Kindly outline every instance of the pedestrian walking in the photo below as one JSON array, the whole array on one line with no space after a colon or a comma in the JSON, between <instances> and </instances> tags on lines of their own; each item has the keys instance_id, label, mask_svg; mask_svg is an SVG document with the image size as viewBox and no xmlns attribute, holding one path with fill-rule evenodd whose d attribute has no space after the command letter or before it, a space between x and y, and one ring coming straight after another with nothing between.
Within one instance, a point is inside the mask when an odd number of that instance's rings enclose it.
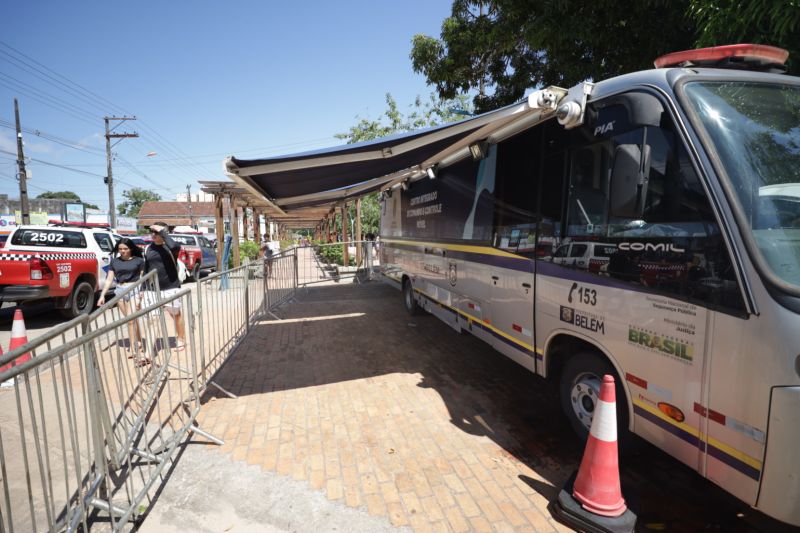
<instances>
[{"instance_id":1,"label":"pedestrian walking","mask_svg":"<svg viewBox=\"0 0 800 533\"><path fill-rule=\"evenodd\" d=\"M114 256L111 260L103 288L97 304L101 306L105 304L106 295L115 279L117 283L115 292L123 294L117 304L123 317L138 310L141 302L141 292L137 289L131 289L141 278L144 268L144 260L142 250L129 238L124 238L116 244ZM145 353L145 343L140 332L137 321L133 320L128 323L129 341L127 348L129 358L133 358L135 354Z\"/></svg>"},{"instance_id":2,"label":"pedestrian walking","mask_svg":"<svg viewBox=\"0 0 800 533\"><path fill-rule=\"evenodd\" d=\"M159 222L149 227L153 240L146 250L144 256L145 263L144 272L156 271L161 299L167 299L179 291L181 287L181 282L178 271L177 259L181 246L168 235L166 223ZM176 334L176 351L183 351L186 345L184 320L181 310L181 299L176 299L164 306L164 310L173 318ZM144 303L149 305L157 301L154 287L149 287L144 294Z\"/></svg>"}]
</instances>

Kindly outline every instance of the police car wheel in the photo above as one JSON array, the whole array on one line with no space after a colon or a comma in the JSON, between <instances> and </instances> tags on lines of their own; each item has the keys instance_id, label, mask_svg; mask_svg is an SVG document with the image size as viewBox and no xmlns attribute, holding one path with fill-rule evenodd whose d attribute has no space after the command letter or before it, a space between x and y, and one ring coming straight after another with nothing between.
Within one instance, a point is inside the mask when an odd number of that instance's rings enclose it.
<instances>
[{"instance_id":1,"label":"police car wheel","mask_svg":"<svg viewBox=\"0 0 800 533\"><path fill-rule=\"evenodd\" d=\"M200 280L200 267L199 263L196 263L193 268L191 274L191 279L196 282Z\"/></svg>"},{"instance_id":2,"label":"police car wheel","mask_svg":"<svg viewBox=\"0 0 800 533\"><path fill-rule=\"evenodd\" d=\"M418 304L414 296L412 284L410 280L406 279L403 283L403 300L406 310L409 314L413 316L421 314L421 309Z\"/></svg>"},{"instance_id":3,"label":"police car wheel","mask_svg":"<svg viewBox=\"0 0 800 533\"><path fill-rule=\"evenodd\" d=\"M600 356L591 352L580 352L571 357L566 363L561 374L560 385L560 396L562 408L575 432L581 440L587 440L598 398L603 375L608 374L614 376L616 391L616 403L618 438L620 450L626 447L633 447L630 443L632 436L628 430L628 410L623 388L619 378L610 363Z\"/></svg>"},{"instance_id":4,"label":"police car wheel","mask_svg":"<svg viewBox=\"0 0 800 533\"><path fill-rule=\"evenodd\" d=\"M88 314L93 309L95 301L94 298L94 287L87 282L80 282L74 289L70 301L69 307L61 310L62 315L68 318L74 318L83 314Z\"/></svg>"}]
</instances>

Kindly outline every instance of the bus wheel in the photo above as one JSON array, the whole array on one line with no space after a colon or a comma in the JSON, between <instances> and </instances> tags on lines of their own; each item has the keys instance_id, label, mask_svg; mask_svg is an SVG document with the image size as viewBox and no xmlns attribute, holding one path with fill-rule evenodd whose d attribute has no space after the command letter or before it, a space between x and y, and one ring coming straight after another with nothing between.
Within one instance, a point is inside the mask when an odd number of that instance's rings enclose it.
<instances>
[{"instance_id":1,"label":"bus wheel","mask_svg":"<svg viewBox=\"0 0 800 533\"><path fill-rule=\"evenodd\" d=\"M578 436L583 440L587 439L594 413L599 397L599 393L603 375L610 374L615 378L618 440L629 440L627 404L621 382L614 369L605 359L591 352L582 352L573 356L565 363L560 380L560 395L562 408Z\"/></svg>"},{"instance_id":2,"label":"bus wheel","mask_svg":"<svg viewBox=\"0 0 800 533\"><path fill-rule=\"evenodd\" d=\"M403 300L406 310L410 315L415 316L421 314L421 310L414 296L412 282L406 278L403 282L403 286L402 290L403 294Z\"/></svg>"}]
</instances>

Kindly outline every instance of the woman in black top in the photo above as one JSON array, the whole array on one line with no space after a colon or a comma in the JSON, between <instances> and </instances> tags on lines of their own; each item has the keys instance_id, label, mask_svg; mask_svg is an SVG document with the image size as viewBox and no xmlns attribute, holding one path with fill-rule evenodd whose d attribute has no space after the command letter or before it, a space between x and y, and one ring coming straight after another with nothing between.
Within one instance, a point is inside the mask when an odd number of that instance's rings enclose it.
<instances>
[{"instance_id":1,"label":"woman in black top","mask_svg":"<svg viewBox=\"0 0 800 533\"><path fill-rule=\"evenodd\" d=\"M115 278L117 282L117 292L124 292L117 305L124 317L131 312L138 310L142 295L138 289L124 291L139 280L144 270L144 259L141 251L130 238L123 238L116 246L114 257L110 263L105 283L98 301L98 306L105 305L105 296ZM128 323L131 344L135 341L136 347L144 352L144 343L135 320Z\"/></svg>"}]
</instances>

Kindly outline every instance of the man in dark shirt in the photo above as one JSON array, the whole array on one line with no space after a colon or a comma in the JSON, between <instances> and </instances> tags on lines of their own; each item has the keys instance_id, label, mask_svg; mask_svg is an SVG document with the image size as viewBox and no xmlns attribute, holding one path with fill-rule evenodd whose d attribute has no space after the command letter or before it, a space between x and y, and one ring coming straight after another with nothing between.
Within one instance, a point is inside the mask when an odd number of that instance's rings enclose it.
<instances>
[{"instance_id":1,"label":"man in dark shirt","mask_svg":"<svg viewBox=\"0 0 800 533\"><path fill-rule=\"evenodd\" d=\"M156 271L162 298L166 298L177 292L182 287L178 274L177 259L181 246L170 237L167 232L167 224L159 222L149 227L153 241L147 248L145 254L145 273ZM166 305L164 309L172 316L175 324L178 351L185 349L185 330L184 321L181 311L181 303L179 298ZM154 301L151 297L150 302Z\"/></svg>"}]
</instances>

